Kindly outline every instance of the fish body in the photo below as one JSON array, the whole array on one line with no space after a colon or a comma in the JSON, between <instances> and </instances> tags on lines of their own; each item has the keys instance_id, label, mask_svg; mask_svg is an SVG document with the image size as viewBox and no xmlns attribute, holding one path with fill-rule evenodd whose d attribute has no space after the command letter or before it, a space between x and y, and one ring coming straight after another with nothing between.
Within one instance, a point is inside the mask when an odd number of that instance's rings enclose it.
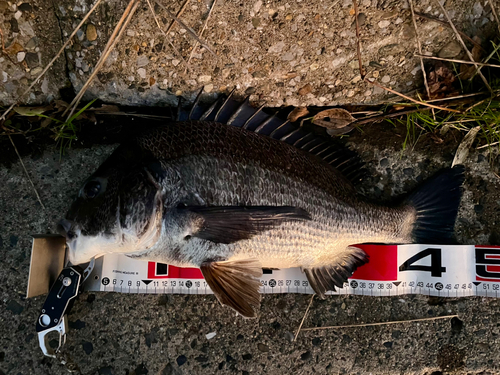
<instances>
[{"instance_id":1,"label":"fish body","mask_svg":"<svg viewBox=\"0 0 500 375\"><path fill-rule=\"evenodd\" d=\"M121 145L84 184L60 228L67 238L70 262L79 264L106 253L122 253L132 257L188 267L199 267L219 300L246 316L254 316L259 302L257 278L264 268L302 267L317 294L323 296L326 291L341 287L354 270L368 261L366 253L351 245L362 243L408 243L424 238L431 240L448 237L452 232L460 197L460 186L463 180L463 168L449 169L398 207L385 207L366 202L355 191L351 183L340 171L318 156L287 143L244 128L248 121L240 127L202 118L198 120L176 121L143 133L129 143Z\"/></svg>"}]
</instances>

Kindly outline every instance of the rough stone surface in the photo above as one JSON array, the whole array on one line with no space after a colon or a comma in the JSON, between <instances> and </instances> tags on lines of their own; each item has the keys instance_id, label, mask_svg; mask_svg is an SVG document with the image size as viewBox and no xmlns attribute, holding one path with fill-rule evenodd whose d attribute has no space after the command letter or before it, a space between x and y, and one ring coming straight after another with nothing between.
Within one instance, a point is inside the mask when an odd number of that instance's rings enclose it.
<instances>
[{"instance_id":1,"label":"rough stone surface","mask_svg":"<svg viewBox=\"0 0 500 375\"><path fill-rule=\"evenodd\" d=\"M5 51L0 54L0 105L11 104L22 92L26 90L42 69L56 54L62 45L62 34L54 8L55 3L49 0L36 0L29 3L21 3L0 1L0 27L2 31ZM21 98L21 103L37 104L50 101L59 97L59 90L69 83L65 70L66 60L63 54L30 93Z\"/></svg>"},{"instance_id":2,"label":"rough stone surface","mask_svg":"<svg viewBox=\"0 0 500 375\"><path fill-rule=\"evenodd\" d=\"M139 7L126 31L83 99L89 100L97 97L105 101L131 105L149 105L176 104L178 93L191 100L200 87L207 83L198 78L211 76L209 95L235 88L241 95L250 87L256 88L250 100L271 106L292 105L335 105L349 103L371 103L383 101L389 94L363 81L352 81L359 74L356 50L356 36L351 1L339 1L331 3L313 0L304 7L302 2L265 1L260 5L252 1L227 0L216 5L203 36L217 57L198 45L184 28L174 25L168 37L176 49L170 46L156 24L146 3ZM0 84L0 103L8 104L47 62L90 8L91 2L87 0L65 0L55 3L44 0L38 0L32 4L15 6L9 1L0 15L0 22L13 64L4 55L0 56L0 69L7 74ZM388 73L399 79L391 87L406 94L424 86L420 71L414 80L412 72L420 63L413 55L416 50L415 34L407 2L366 0L359 3L363 63L368 71L368 79L376 70L382 77ZM41 102L56 96L58 91L69 79L73 90L79 90L91 74L114 27L127 4L125 0L111 0L103 3L87 22L47 77L46 85L40 84L29 102ZM491 31L496 29L489 7L472 0L449 0L446 6L456 25L471 36L478 35L483 41L491 40ZM417 18L418 27L424 53L436 54L455 38L451 30L439 23ZM201 30L212 0L201 0L188 5L181 19L197 32ZM433 0L415 1L416 10L442 18L441 11ZM156 8L158 19L164 30L170 23L170 18L160 7ZM37 58L18 63L16 55L19 51L35 53ZM174 14L180 6L177 1L163 2ZM300 95L298 90L308 83L313 89L306 95ZM193 54L187 69L185 62Z\"/></svg>"},{"instance_id":3,"label":"rough stone surface","mask_svg":"<svg viewBox=\"0 0 500 375\"><path fill-rule=\"evenodd\" d=\"M459 318L383 326L302 332L295 343L292 339L311 297L306 295L264 295L258 320L243 319L219 304L213 296L188 296L124 295L109 293L84 293L77 300L69 316L70 330L66 346L84 374L155 374L244 373L294 374L327 373L403 373L428 374L452 371L498 373L500 352L500 328L496 325L500 300L480 298L437 299L424 296L383 297L339 296L314 301L304 327L369 323L458 314ZM15 155L10 162L0 158L0 248L3 256L0 268L0 303L4 309L0 319L0 370L7 374L67 374L66 370L54 361L44 358L38 347L34 324L43 302L43 297L26 300L25 295L31 244L31 233L53 233L61 214L67 210L82 181L113 151L115 145L96 145L89 149L70 149L61 157L59 149L50 147L44 153L36 152L23 159L47 209L41 209ZM349 143L367 164L371 177L358 188L370 198L382 203L394 201L394 197L414 190L418 183L439 169L450 164L460 136L452 131L448 132L442 144L435 144L429 134L422 136L414 149L401 150L406 128L395 128L391 125L375 124L350 135ZM500 180L491 172L488 151L472 151L466 163L467 175L463 200L456 228L459 243L500 244ZM208 341L206 335L213 332L218 333ZM480 212L473 207L479 204L484 208Z\"/></svg>"}]
</instances>

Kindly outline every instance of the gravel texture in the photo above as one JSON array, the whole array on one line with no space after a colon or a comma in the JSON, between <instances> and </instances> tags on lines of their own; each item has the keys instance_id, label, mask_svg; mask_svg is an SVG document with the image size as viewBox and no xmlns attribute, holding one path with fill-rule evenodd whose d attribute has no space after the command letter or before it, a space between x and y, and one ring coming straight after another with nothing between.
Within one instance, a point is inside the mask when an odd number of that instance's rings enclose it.
<instances>
[{"instance_id":1,"label":"gravel texture","mask_svg":"<svg viewBox=\"0 0 500 375\"><path fill-rule=\"evenodd\" d=\"M209 95L236 87L238 93L252 94L251 100L272 106L289 105L335 105L349 103L375 103L387 98L385 91L361 80L356 53L356 38L352 0L323 1L250 1L218 0L202 37L217 56L199 46L184 28L174 25L166 40L153 18L147 2L142 3L126 31L88 91L85 99L99 98L105 101L130 105L162 105L175 103L178 95L191 97L203 85ZM88 0L65 0L55 3L44 0L17 4L0 0L0 26L4 32L6 51L0 58L0 103L10 103L55 53L62 43L92 6ZM415 32L407 2L403 0L364 0L359 2L363 64L368 70L368 77L382 79L383 84L404 93L409 93L423 85L418 58L412 56L416 50ZM124 0L110 0L103 3L78 33L57 64L29 98L23 98L23 102L44 102L55 96L70 81L72 90L79 90L90 75L111 33L126 5ZM485 41L489 40L496 28L490 7L483 2L471 0L448 0L445 6L460 29ZM456 43L452 30L438 22L418 18L417 22L424 53L459 58L466 56L461 46ZM197 33L203 28L212 0L190 1L181 19ZM441 9L431 0L415 1L416 10L444 20ZM165 30L172 20L163 9L155 5L158 20ZM164 1L165 5L175 14L181 6L178 1ZM192 54L189 67L185 64Z\"/></svg>"}]
</instances>

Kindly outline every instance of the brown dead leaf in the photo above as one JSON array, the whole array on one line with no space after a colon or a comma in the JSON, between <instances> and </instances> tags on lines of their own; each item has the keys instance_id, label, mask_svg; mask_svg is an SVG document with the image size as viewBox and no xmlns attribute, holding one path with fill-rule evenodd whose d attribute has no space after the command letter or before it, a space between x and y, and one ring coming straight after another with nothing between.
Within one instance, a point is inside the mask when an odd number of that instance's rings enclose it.
<instances>
[{"instance_id":1,"label":"brown dead leaf","mask_svg":"<svg viewBox=\"0 0 500 375\"><path fill-rule=\"evenodd\" d=\"M287 119L291 122L294 122L298 120L300 118L310 113L306 107L297 107L288 115Z\"/></svg>"},{"instance_id":2,"label":"brown dead leaf","mask_svg":"<svg viewBox=\"0 0 500 375\"><path fill-rule=\"evenodd\" d=\"M456 77L454 74L447 66L440 62L436 62L433 68L428 75L428 83L430 94L430 99L441 98L458 94L458 90L455 88L454 83L456 81Z\"/></svg>"},{"instance_id":3,"label":"brown dead leaf","mask_svg":"<svg viewBox=\"0 0 500 375\"><path fill-rule=\"evenodd\" d=\"M298 90L298 94L302 96L306 95L312 92L313 88L310 84L307 84Z\"/></svg>"},{"instance_id":4,"label":"brown dead leaf","mask_svg":"<svg viewBox=\"0 0 500 375\"><path fill-rule=\"evenodd\" d=\"M327 133L331 135L335 135L344 134L350 131L355 127L349 125L356 120L347 110L340 108L334 108L332 109L328 109L320 112L313 117L312 123L316 125L321 126L327 129Z\"/></svg>"}]
</instances>

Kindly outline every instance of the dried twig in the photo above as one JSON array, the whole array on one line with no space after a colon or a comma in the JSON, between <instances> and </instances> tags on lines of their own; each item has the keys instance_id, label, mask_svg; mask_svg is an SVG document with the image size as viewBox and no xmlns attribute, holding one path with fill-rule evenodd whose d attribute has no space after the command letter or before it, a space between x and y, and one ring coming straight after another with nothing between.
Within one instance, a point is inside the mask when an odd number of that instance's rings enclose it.
<instances>
[{"instance_id":1,"label":"dried twig","mask_svg":"<svg viewBox=\"0 0 500 375\"><path fill-rule=\"evenodd\" d=\"M415 35L417 43L419 54L420 55L422 55L422 51L421 44L419 36L418 29L415 16L413 2L412 0L409 0L412 15L412 19L415 31ZM426 89L428 99L431 99L430 89L429 88L426 74L423 59L424 58L420 57L420 63L423 76L424 80L424 85ZM433 116L435 122L436 120L435 113L434 109L432 109L432 112Z\"/></svg>"},{"instance_id":2,"label":"dried twig","mask_svg":"<svg viewBox=\"0 0 500 375\"><path fill-rule=\"evenodd\" d=\"M418 104L423 105L428 107L446 111L460 113L460 111L453 109L444 107L440 107L426 102L419 101L389 88L383 86L379 84L374 81L366 80L367 79L364 80L380 88L404 98Z\"/></svg>"},{"instance_id":3,"label":"dried twig","mask_svg":"<svg viewBox=\"0 0 500 375\"><path fill-rule=\"evenodd\" d=\"M181 59L186 66L186 70L188 67L188 61L187 63L180 52L173 44L170 40L167 34L162 28L160 24L156 15L156 13L150 1L151 0L147 0L147 2L152 13L155 21L159 29L162 33L164 35L165 39L169 44L171 47Z\"/></svg>"},{"instance_id":4,"label":"dried twig","mask_svg":"<svg viewBox=\"0 0 500 375\"><path fill-rule=\"evenodd\" d=\"M425 59L430 59L443 61L459 63L466 64L484 66L496 68L500 68L500 65L491 64L471 61L454 59L442 58L434 56L430 56L418 54L415 54L415 56Z\"/></svg>"},{"instance_id":5,"label":"dried twig","mask_svg":"<svg viewBox=\"0 0 500 375\"><path fill-rule=\"evenodd\" d=\"M359 17L359 12L358 7L357 0L353 0L354 7L355 13L356 35L357 39L357 56L359 65L359 69L361 77L361 79L364 79L366 74L362 64L361 53L361 42L359 24L358 15Z\"/></svg>"},{"instance_id":6,"label":"dried twig","mask_svg":"<svg viewBox=\"0 0 500 375\"><path fill-rule=\"evenodd\" d=\"M156 0L156 4L157 4L172 18L182 27L187 30L188 33L204 47L216 57L218 57L217 56L207 43L206 43L197 36L193 29L188 26L176 16L171 12L162 4L157 1Z\"/></svg>"},{"instance_id":7,"label":"dried twig","mask_svg":"<svg viewBox=\"0 0 500 375\"><path fill-rule=\"evenodd\" d=\"M7 136L9 137L11 144L12 144L17 155L24 171L36 195L39 202L43 209L45 209L45 206L44 206L38 193L36 188L29 175L22 159L15 144L12 139L10 135Z\"/></svg>"},{"instance_id":8,"label":"dried twig","mask_svg":"<svg viewBox=\"0 0 500 375\"><path fill-rule=\"evenodd\" d=\"M428 20L443 24L444 25L448 27L450 27L449 23L445 21L439 19L439 18L429 15L415 11L415 14L420 17ZM484 50L481 45L464 33L460 31L458 31L459 34L470 42L483 50Z\"/></svg>"},{"instance_id":9,"label":"dried twig","mask_svg":"<svg viewBox=\"0 0 500 375\"><path fill-rule=\"evenodd\" d=\"M103 0L97 0L93 7L89 11L83 18L76 28L73 31L70 35L67 40L60 49L54 58L52 59L38 76L24 92L16 98L16 99L8 109L0 116L0 120L6 119L5 117L17 104L22 97L31 91L32 88L38 83L41 78L53 64L57 59L64 51L64 50L71 41L78 31L84 24L97 7L101 2Z\"/></svg>"},{"instance_id":10,"label":"dried twig","mask_svg":"<svg viewBox=\"0 0 500 375\"><path fill-rule=\"evenodd\" d=\"M500 141L496 141L498 142L495 142L481 146L476 148L476 150L477 150L489 147L496 145L500 143Z\"/></svg>"},{"instance_id":11,"label":"dried twig","mask_svg":"<svg viewBox=\"0 0 500 375\"><path fill-rule=\"evenodd\" d=\"M208 21L211 15L217 1L218 0L214 0L212 4L206 19L202 29L199 35L199 36L201 39L208 23ZM196 42L195 45L191 51L190 55L188 59L188 65L194 53L194 52L198 45L198 42ZM184 73L186 73L187 69L187 66L186 69Z\"/></svg>"},{"instance_id":12,"label":"dried twig","mask_svg":"<svg viewBox=\"0 0 500 375\"><path fill-rule=\"evenodd\" d=\"M185 1L180 10L177 12L176 17L180 18L188 4L190 0L185 0ZM166 31L166 34L170 33L170 32L175 24L176 24L176 21L174 20L172 20L169 26Z\"/></svg>"},{"instance_id":13,"label":"dried twig","mask_svg":"<svg viewBox=\"0 0 500 375\"><path fill-rule=\"evenodd\" d=\"M296 341L299 334L301 330L303 324L307 316L309 310L312 304L315 294L312 295L306 310L300 324L296 333L294 337L293 341Z\"/></svg>"},{"instance_id":14,"label":"dried twig","mask_svg":"<svg viewBox=\"0 0 500 375\"><path fill-rule=\"evenodd\" d=\"M459 316L457 315L449 315L445 316L442 316L426 318L414 319L408 320L394 321L373 323L350 325L329 326L323 327L317 327L305 328L301 331L306 331L323 330L330 329L349 328L362 327L377 326L397 324L415 322L426 321L430 321L444 319L450 319Z\"/></svg>"},{"instance_id":15,"label":"dried twig","mask_svg":"<svg viewBox=\"0 0 500 375\"><path fill-rule=\"evenodd\" d=\"M93 79L97 74L123 33L140 3L140 0L130 0L130 1L112 33L109 40L104 49L102 54L95 67L92 73L76 96L63 113L64 117L69 110L70 112L67 118L69 120L73 114L85 92L90 85ZM61 132L64 128L64 124L61 130Z\"/></svg>"},{"instance_id":16,"label":"dried twig","mask_svg":"<svg viewBox=\"0 0 500 375\"><path fill-rule=\"evenodd\" d=\"M468 55L471 61L473 61L478 73L489 91L493 94L493 91L488 82L482 73L483 72L478 71L479 67L475 62L474 58L469 50L465 44L460 34L457 30L444 6L437 0L434 1L441 7L441 8L450 25L455 33L457 37L457 38L460 42Z\"/></svg>"},{"instance_id":17,"label":"dried twig","mask_svg":"<svg viewBox=\"0 0 500 375\"><path fill-rule=\"evenodd\" d=\"M493 14L495 19L497 23L497 26L500 33L500 22L498 16L498 15L495 8L493 4L493 1L489 0L488 1L489 3Z\"/></svg>"}]
</instances>

